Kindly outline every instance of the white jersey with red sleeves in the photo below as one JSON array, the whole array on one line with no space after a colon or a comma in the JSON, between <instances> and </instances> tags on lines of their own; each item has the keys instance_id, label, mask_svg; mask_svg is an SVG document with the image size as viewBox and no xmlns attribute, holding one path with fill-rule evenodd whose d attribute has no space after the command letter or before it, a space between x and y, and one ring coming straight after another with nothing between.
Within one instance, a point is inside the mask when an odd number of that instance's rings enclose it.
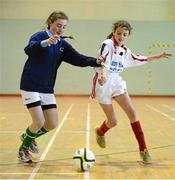
<instances>
[{"instance_id":1,"label":"white jersey with red sleeves","mask_svg":"<svg viewBox=\"0 0 175 180\"><path fill-rule=\"evenodd\" d=\"M99 55L101 55L105 60L105 64L109 72L113 72L117 73L122 72L124 68L126 68L141 65L145 64L147 61L147 57L133 54L130 49L122 45L123 46L118 46L118 44L111 39L108 39L103 42L99 51ZM99 68L94 68L98 71Z\"/></svg>"},{"instance_id":2,"label":"white jersey with red sleeves","mask_svg":"<svg viewBox=\"0 0 175 180\"><path fill-rule=\"evenodd\" d=\"M131 50L124 46L119 46L116 41L115 43L112 39L108 39L103 42L99 51L99 55L103 57L106 61L104 63L107 69L106 79L106 83L105 84L101 86L98 80L99 79L101 78L101 67L97 68L95 68L96 73L93 79L93 85L92 89L91 98L96 99L99 103L104 104L112 104L112 98L118 96L127 92L127 88L126 83L119 74L123 71L124 68L136 66L145 64L147 62L147 58L146 56L142 56L136 55L131 52Z\"/></svg>"}]
</instances>

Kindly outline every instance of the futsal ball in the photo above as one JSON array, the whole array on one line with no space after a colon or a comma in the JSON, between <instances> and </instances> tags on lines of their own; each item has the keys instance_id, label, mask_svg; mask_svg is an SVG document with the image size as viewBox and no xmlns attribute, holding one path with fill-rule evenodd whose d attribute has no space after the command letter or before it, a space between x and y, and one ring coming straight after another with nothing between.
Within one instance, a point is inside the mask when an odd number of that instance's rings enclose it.
<instances>
[{"instance_id":1,"label":"futsal ball","mask_svg":"<svg viewBox=\"0 0 175 180\"><path fill-rule=\"evenodd\" d=\"M95 161L95 156L93 152L92 151L85 148L81 148L76 150L74 155L73 157L75 166L78 171L89 171L92 166L94 165Z\"/></svg>"}]
</instances>

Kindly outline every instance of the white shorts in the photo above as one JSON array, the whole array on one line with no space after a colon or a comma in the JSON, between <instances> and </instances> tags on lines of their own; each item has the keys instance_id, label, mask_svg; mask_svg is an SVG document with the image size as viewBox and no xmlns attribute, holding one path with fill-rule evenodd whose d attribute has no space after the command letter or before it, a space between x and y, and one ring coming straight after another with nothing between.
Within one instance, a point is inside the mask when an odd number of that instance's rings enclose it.
<instances>
[{"instance_id":1,"label":"white shorts","mask_svg":"<svg viewBox=\"0 0 175 180\"><path fill-rule=\"evenodd\" d=\"M114 73L110 73L107 78L107 79L106 83L102 86L98 83L98 74L95 75L93 82L93 87L92 91L91 98L97 100L99 103L104 104L112 104L112 98L118 96L127 92L127 88L126 83L118 74Z\"/></svg>"},{"instance_id":2,"label":"white shorts","mask_svg":"<svg viewBox=\"0 0 175 180\"><path fill-rule=\"evenodd\" d=\"M45 105L56 104L56 100L54 94L47 93L43 93L33 92L21 90L22 100L23 100L23 104L27 105L28 104L34 103L40 101L41 106L42 105Z\"/></svg>"}]
</instances>

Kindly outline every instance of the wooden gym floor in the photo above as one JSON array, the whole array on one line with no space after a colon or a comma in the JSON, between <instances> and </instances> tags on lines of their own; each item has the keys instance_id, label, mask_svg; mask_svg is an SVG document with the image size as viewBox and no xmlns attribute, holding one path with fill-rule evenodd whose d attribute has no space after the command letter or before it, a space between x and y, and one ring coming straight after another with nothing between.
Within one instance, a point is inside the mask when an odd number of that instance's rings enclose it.
<instances>
[{"instance_id":1,"label":"wooden gym floor","mask_svg":"<svg viewBox=\"0 0 175 180\"><path fill-rule=\"evenodd\" d=\"M28 165L19 162L17 158L17 154L20 143L19 136L26 128L30 123L31 119L27 110L23 105L20 97L16 96L17 97L0 96L0 179L175 179L175 98L171 97L133 97L132 99L143 127L152 158L154 162L152 165L145 165L140 162L138 151L138 147L127 117L117 104L114 103L116 113L119 120L118 126L112 129L106 134L107 138L107 149L100 149L96 144L94 132L94 127L100 124L105 117L99 105L86 97L57 97L59 117L59 125L57 129L37 139L40 149L40 153L33 156L36 163ZM73 165L73 161L72 156L77 148L86 147L92 150L96 156L96 162L93 168L88 172L84 173L76 171Z\"/></svg>"}]
</instances>

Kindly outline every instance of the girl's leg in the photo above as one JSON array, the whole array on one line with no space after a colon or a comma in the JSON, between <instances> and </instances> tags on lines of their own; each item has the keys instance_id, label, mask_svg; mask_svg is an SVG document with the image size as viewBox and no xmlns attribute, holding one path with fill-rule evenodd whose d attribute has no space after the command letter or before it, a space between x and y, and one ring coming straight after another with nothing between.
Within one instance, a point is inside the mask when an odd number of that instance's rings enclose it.
<instances>
[{"instance_id":1,"label":"girl's leg","mask_svg":"<svg viewBox=\"0 0 175 180\"><path fill-rule=\"evenodd\" d=\"M47 109L42 112L44 112L45 122L43 127L47 130L49 131L56 128L58 124L58 116L57 109L55 108L50 108L52 109Z\"/></svg>"},{"instance_id":2,"label":"girl's leg","mask_svg":"<svg viewBox=\"0 0 175 180\"><path fill-rule=\"evenodd\" d=\"M121 107L126 113L130 121L131 125L132 128L137 140L138 141L140 150L142 150L146 149L146 146L143 132L140 124L137 118L135 110L133 105L132 104L131 100L128 94L127 93L116 97L115 98L115 99Z\"/></svg>"},{"instance_id":3,"label":"girl's leg","mask_svg":"<svg viewBox=\"0 0 175 180\"><path fill-rule=\"evenodd\" d=\"M114 111L112 104L100 104L100 105L103 110L103 111L105 114L107 118L106 122L105 120L106 125L108 128L112 128L112 127L116 126L117 122L117 121Z\"/></svg>"},{"instance_id":4,"label":"girl's leg","mask_svg":"<svg viewBox=\"0 0 175 180\"><path fill-rule=\"evenodd\" d=\"M41 112L41 117L42 115L44 119L44 123L43 123L40 125L38 126L41 127L38 131L34 131L36 132L35 137L36 138L40 137L40 136L45 134L49 131L55 128L56 127L57 127L58 122L58 118L56 106L55 104L55 108L49 108L51 109L44 108L42 107L43 112ZM33 138L33 140L29 148L29 150L33 153L39 153L39 146L38 148L37 143ZM35 127L37 123L32 123L30 127L28 128L34 129L38 129L38 127L34 128ZM35 113L33 109L32 109L28 111L32 111L30 113L33 117L33 119L35 119L34 116L35 118ZM21 137L22 141L24 141L25 136L26 138L26 133L23 133ZM42 127L40 126L42 125Z\"/></svg>"},{"instance_id":5,"label":"girl's leg","mask_svg":"<svg viewBox=\"0 0 175 180\"><path fill-rule=\"evenodd\" d=\"M105 136L104 138L104 136L107 131L111 128L115 126L116 126L117 122L117 119L116 119L112 104L100 104L107 118L107 120L106 120L102 123L100 127L96 127L95 131L96 135L96 139L99 146L103 148L107 147L106 146Z\"/></svg>"},{"instance_id":6,"label":"girl's leg","mask_svg":"<svg viewBox=\"0 0 175 180\"><path fill-rule=\"evenodd\" d=\"M35 106L37 107L28 108L30 114L32 118L32 123L29 127L29 129L33 132L37 133L38 130L44 125L45 121L45 119L43 111L41 107L42 106Z\"/></svg>"},{"instance_id":7,"label":"girl's leg","mask_svg":"<svg viewBox=\"0 0 175 180\"><path fill-rule=\"evenodd\" d=\"M23 141L19 149L19 156L18 156L21 161L28 162L33 161L31 160L31 156L28 151L28 150L33 142L37 134L37 132L44 124L45 120L43 112L41 106L37 106L29 108L28 109L30 114L32 118L32 123L26 130L26 132L22 138Z\"/></svg>"},{"instance_id":8,"label":"girl's leg","mask_svg":"<svg viewBox=\"0 0 175 180\"><path fill-rule=\"evenodd\" d=\"M58 117L56 108L52 108L54 109L45 109L43 110L44 118L45 120L43 125L37 132L35 138L37 138L45 134L49 131L57 127L58 121ZM39 148L36 141L34 140L33 140L29 148L30 151L34 153L39 153ZM24 136L24 135L25 134L21 135Z\"/></svg>"},{"instance_id":9,"label":"girl's leg","mask_svg":"<svg viewBox=\"0 0 175 180\"><path fill-rule=\"evenodd\" d=\"M115 97L115 99L121 107L126 113L130 121L132 129L134 133L139 145L140 153L145 152L147 153L146 156L142 157L143 161L146 163L150 163L151 161L151 159L147 151L147 149L144 136L143 130L142 130L140 122L139 122L136 114L135 109L131 101L131 99L127 93L126 93L119 96Z\"/></svg>"},{"instance_id":10,"label":"girl's leg","mask_svg":"<svg viewBox=\"0 0 175 180\"><path fill-rule=\"evenodd\" d=\"M137 118L136 112L131 100L131 99L127 93L117 96L114 98L115 100L125 112L127 115L130 121L130 123L134 123L134 122L138 121Z\"/></svg>"},{"instance_id":11,"label":"girl's leg","mask_svg":"<svg viewBox=\"0 0 175 180\"><path fill-rule=\"evenodd\" d=\"M36 138L40 137L40 136L45 134L49 131L57 127L58 123L58 115L56 107L55 108L45 109L43 109L44 116L45 120L44 124L41 128L37 133Z\"/></svg>"}]
</instances>

